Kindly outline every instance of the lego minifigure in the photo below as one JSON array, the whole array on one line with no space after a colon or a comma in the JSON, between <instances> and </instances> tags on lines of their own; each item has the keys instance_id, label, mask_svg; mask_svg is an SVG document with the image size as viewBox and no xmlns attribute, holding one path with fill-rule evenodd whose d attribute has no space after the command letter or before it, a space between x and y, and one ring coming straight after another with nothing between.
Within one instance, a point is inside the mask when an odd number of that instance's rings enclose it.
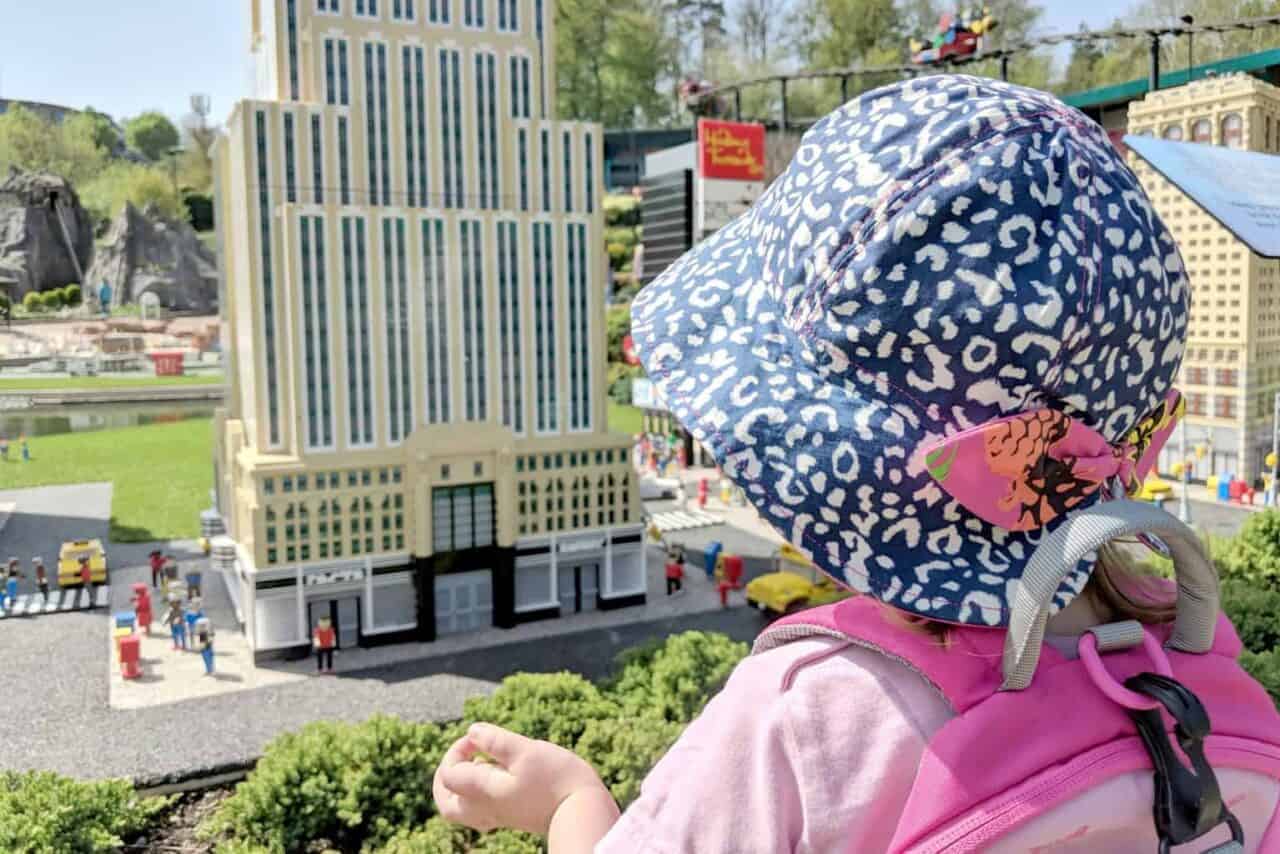
<instances>
[{"instance_id":1,"label":"lego minifigure","mask_svg":"<svg viewBox=\"0 0 1280 854\"><path fill-rule=\"evenodd\" d=\"M186 626L187 635L194 641L196 624L204 615L202 609L202 603L199 597L193 596L189 598L184 610L184 619Z\"/></svg>"},{"instance_id":2,"label":"lego minifigure","mask_svg":"<svg viewBox=\"0 0 1280 854\"><path fill-rule=\"evenodd\" d=\"M26 436L21 434L19 441L22 459L25 462L29 462L31 458L29 445Z\"/></svg>"},{"instance_id":3,"label":"lego minifigure","mask_svg":"<svg viewBox=\"0 0 1280 854\"><path fill-rule=\"evenodd\" d=\"M164 621L170 628L174 650L187 648L184 616L181 602L177 596L170 596L169 601L169 609L165 616Z\"/></svg>"},{"instance_id":4,"label":"lego minifigure","mask_svg":"<svg viewBox=\"0 0 1280 854\"><path fill-rule=\"evenodd\" d=\"M81 582L85 590L89 591L88 609L92 610L96 605L92 581L92 573L90 565L90 560L88 556L80 556L79 561L80 566L79 573Z\"/></svg>"},{"instance_id":5,"label":"lego minifigure","mask_svg":"<svg viewBox=\"0 0 1280 854\"><path fill-rule=\"evenodd\" d=\"M316 651L317 663L317 672L333 674L333 654L336 643L336 633L329 617L321 617L313 633L313 647Z\"/></svg>"},{"instance_id":6,"label":"lego minifigure","mask_svg":"<svg viewBox=\"0 0 1280 854\"><path fill-rule=\"evenodd\" d=\"M160 586L165 563L163 555L160 550L153 550L149 556L149 563L151 571L151 587L156 588Z\"/></svg>"},{"instance_id":7,"label":"lego minifigure","mask_svg":"<svg viewBox=\"0 0 1280 854\"><path fill-rule=\"evenodd\" d=\"M6 436L0 436L0 460L7 462L8 458L9 443Z\"/></svg>"},{"instance_id":8,"label":"lego minifigure","mask_svg":"<svg viewBox=\"0 0 1280 854\"><path fill-rule=\"evenodd\" d=\"M145 583L134 583L132 601L137 617L138 624L149 636L153 617L150 593Z\"/></svg>"},{"instance_id":9,"label":"lego minifigure","mask_svg":"<svg viewBox=\"0 0 1280 854\"><path fill-rule=\"evenodd\" d=\"M49 587L48 583L47 572L41 557L37 556L32 559L34 567L35 578L38 589L44 602L48 602Z\"/></svg>"},{"instance_id":10,"label":"lego minifigure","mask_svg":"<svg viewBox=\"0 0 1280 854\"><path fill-rule=\"evenodd\" d=\"M201 585L202 577L201 573L195 572L189 572L184 576L187 586L189 597L193 599L197 598L201 596Z\"/></svg>"},{"instance_id":11,"label":"lego minifigure","mask_svg":"<svg viewBox=\"0 0 1280 854\"><path fill-rule=\"evenodd\" d=\"M0 599L6 609L12 607L16 601L18 586L18 579L21 575L19 568L19 560L15 557L11 557L4 575L4 585L3 594Z\"/></svg>"},{"instance_id":12,"label":"lego minifigure","mask_svg":"<svg viewBox=\"0 0 1280 854\"><path fill-rule=\"evenodd\" d=\"M200 651L205 667L205 675L212 675L214 671L214 648L213 643L214 633L211 623L207 618L202 616L195 622L192 640L193 647Z\"/></svg>"},{"instance_id":13,"label":"lego minifigure","mask_svg":"<svg viewBox=\"0 0 1280 854\"><path fill-rule=\"evenodd\" d=\"M682 550L677 550L674 555L669 555L665 568L667 596L671 596L673 592L682 591L682 581L684 574L684 568L685 558Z\"/></svg>"}]
</instances>

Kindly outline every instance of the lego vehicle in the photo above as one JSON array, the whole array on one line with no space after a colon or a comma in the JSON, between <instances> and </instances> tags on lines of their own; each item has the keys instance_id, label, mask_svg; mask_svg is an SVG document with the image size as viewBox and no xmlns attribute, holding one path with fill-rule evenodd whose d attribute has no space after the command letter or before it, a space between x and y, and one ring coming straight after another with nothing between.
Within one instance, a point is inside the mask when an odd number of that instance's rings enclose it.
<instances>
[{"instance_id":1,"label":"lego vehicle","mask_svg":"<svg viewBox=\"0 0 1280 854\"><path fill-rule=\"evenodd\" d=\"M95 583L105 583L107 579L107 557L99 539L64 542L60 548L58 564L58 581L60 588L81 585L80 570L80 559L86 555L89 559L91 581Z\"/></svg>"},{"instance_id":2,"label":"lego vehicle","mask_svg":"<svg viewBox=\"0 0 1280 854\"><path fill-rule=\"evenodd\" d=\"M909 42L912 63L919 65L937 64L951 58L968 56L980 51L982 47L982 37L998 25L987 6L962 18L946 13L941 16L934 36L928 41L913 39Z\"/></svg>"},{"instance_id":3,"label":"lego vehicle","mask_svg":"<svg viewBox=\"0 0 1280 854\"><path fill-rule=\"evenodd\" d=\"M767 614L780 615L837 601L853 595L853 591L838 586L829 578L821 574L805 556L789 544L783 544L775 557L778 571L758 576L746 585L746 597L748 604ZM787 565L801 571L781 568Z\"/></svg>"},{"instance_id":4,"label":"lego vehicle","mask_svg":"<svg viewBox=\"0 0 1280 854\"><path fill-rule=\"evenodd\" d=\"M1172 485L1152 473L1145 481L1138 495L1139 499L1145 501L1159 501L1169 497L1173 490Z\"/></svg>"}]
</instances>

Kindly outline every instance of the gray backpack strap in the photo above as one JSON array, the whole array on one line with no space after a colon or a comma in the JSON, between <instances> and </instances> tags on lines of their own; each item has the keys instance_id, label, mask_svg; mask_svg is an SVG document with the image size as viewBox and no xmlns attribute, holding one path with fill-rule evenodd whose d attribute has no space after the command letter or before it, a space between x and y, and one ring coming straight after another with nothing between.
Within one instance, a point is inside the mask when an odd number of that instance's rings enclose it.
<instances>
[{"instance_id":1,"label":"gray backpack strap","mask_svg":"<svg viewBox=\"0 0 1280 854\"><path fill-rule=\"evenodd\" d=\"M1212 647L1219 610L1218 576L1197 535L1180 520L1152 505L1122 499L1102 502L1070 514L1065 521L1036 548L1010 601L1011 615L1002 661L1004 680L1001 690L1022 690L1030 684L1036 669L1052 599L1066 574L1090 553L1118 537L1145 534L1156 534L1166 545L1174 561L1177 583L1177 616L1168 647L1185 652L1204 653Z\"/></svg>"}]
</instances>

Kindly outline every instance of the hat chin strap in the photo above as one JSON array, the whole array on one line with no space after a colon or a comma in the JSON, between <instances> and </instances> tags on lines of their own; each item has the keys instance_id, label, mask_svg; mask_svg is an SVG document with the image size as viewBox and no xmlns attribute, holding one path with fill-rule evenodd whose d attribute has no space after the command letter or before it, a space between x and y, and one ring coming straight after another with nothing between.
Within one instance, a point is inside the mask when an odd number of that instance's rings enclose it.
<instances>
[{"instance_id":1,"label":"hat chin strap","mask_svg":"<svg viewBox=\"0 0 1280 854\"><path fill-rule=\"evenodd\" d=\"M1188 526L1164 511L1147 504L1126 500L1103 501L1071 513L1053 533L1044 539L1032 555L1015 590L1011 606L1010 622L1002 658L1003 690L1021 690L1030 685L1037 666L1052 600L1064 577L1087 555L1116 538L1141 534L1158 534L1173 559L1177 583L1177 617L1167 647L1184 652L1205 653L1212 647L1219 610L1218 576L1198 537Z\"/></svg>"}]
</instances>

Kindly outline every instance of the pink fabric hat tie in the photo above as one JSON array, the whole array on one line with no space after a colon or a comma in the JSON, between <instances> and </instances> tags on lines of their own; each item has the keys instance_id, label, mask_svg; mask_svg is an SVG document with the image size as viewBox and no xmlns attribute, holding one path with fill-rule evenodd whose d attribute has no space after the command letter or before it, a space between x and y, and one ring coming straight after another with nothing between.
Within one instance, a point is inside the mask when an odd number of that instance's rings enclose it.
<instances>
[{"instance_id":1,"label":"pink fabric hat tie","mask_svg":"<svg viewBox=\"0 0 1280 854\"><path fill-rule=\"evenodd\" d=\"M1174 389L1157 410L1140 421L1121 442L1112 445L1101 434L1078 420L1052 409L1039 409L994 420L921 447L928 473L957 501L980 518L1007 530L1022 531L1037 529L1083 503L1105 485L1118 479L1128 494L1136 493L1186 407L1181 394Z\"/></svg>"}]
</instances>

